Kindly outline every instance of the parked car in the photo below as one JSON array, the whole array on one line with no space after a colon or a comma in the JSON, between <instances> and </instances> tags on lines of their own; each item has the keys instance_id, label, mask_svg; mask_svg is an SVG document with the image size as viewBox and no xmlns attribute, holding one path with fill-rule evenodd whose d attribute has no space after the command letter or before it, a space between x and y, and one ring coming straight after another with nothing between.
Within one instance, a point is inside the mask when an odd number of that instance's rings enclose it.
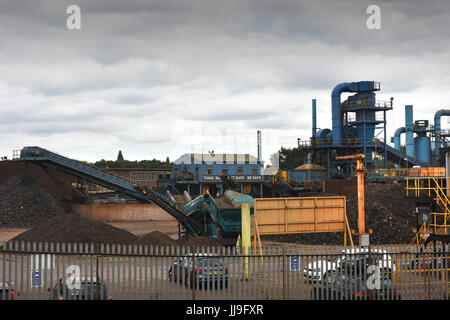
<instances>
[{"instance_id":1,"label":"parked car","mask_svg":"<svg viewBox=\"0 0 450 320\"><path fill-rule=\"evenodd\" d=\"M69 283L60 278L57 282L56 286L53 289L49 288L48 291L52 293L52 299L55 300L113 300L108 294L108 290L104 282L99 278L98 282L96 277L92 278L88 277L81 277L80 282L73 283L69 287Z\"/></svg>"},{"instance_id":2,"label":"parked car","mask_svg":"<svg viewBox=\"0 0 450 320\"><path fill-rule=\"evenodd\" d=\"M342 255L338 257L335 261L317 260L310 263L304 268L303 273L304 278L312 282L319 281L329 272L337 269L345 261L358 261L362 259L369 259L369 251L365 248L361 248L359 249L347 249L341 251ZM371 255L375 262L383 271L390 273L395 272L396 270L395 262L390 255L388 255L386 250L371 249Z\"/></svg>"},{"instance_id":3,"label":"parked car","mask_svg":"<svg viewBox=\"0 0 450 320\"><path fill-rule=\"evenodd\" d=\"M388 276L380 277L380 284L379 288L370 288L367 284L367 277L365 277L361 274L351 274L344 271L346 270L335 270L328 273L322 282L316 282L313 287L312 294L312 299L317 300L367 300L390 300L388 299L400 300L401 296L391 277Z\"/></svg>"},{"instance_id":4,"label":"parked car","mask_svg":"<svg viewBox=\"0 0 450 320\"><path fill-rule=\"evenodd\" d=\"M16 296L16 294L13 288L7 283L0 282L0 300L15 300Z\"/></svg>"},{"instance_id":5,"label":"parked car","mask_svg":"<svg viewBox=\"0 0 450 320\"><path fill-rule=\"evenodd\" d=\"M197 254L177 259L171 264L168 270L168 279L188 285L197 287L197 285L205 287L208 284L217 287L221 286L228 287L229 274L228 273L228 266L226 266L223 258L210 254Z\"/></svg>"}]
</instances>

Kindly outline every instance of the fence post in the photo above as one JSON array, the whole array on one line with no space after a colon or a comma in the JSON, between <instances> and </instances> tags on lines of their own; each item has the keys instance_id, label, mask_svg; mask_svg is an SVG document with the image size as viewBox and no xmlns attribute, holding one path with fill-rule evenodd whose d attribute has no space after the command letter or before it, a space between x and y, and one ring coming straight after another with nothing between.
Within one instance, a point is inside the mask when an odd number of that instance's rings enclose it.
<instances>
[{"instance_id":1,"label":"fence post","mask_svg":"<svg viewBox=\"0 0 450 320\"><path fill-rule=\"evenodd\" d=\"M99 275L99 243L96 243L95 253L96 259L96 295L96 299L101 300L100 298L99 291L99 284L100 280Z\"/></svg>"},{"instance_id":2,"label":"fence post","mask_svg":"<svg viewBox=\"0 0 450 320\"><path fill-rule=\"evenodd\" d=\"M286 294L285 290L286 284L286 273L285 266L286 256L285 249L286 248L282 247L282 266L283 282L282 287L283 285L283 300L286 300Z\"/></svg>"},{"instance_id":3,"label":"fence post","mask_svg":"<svg viewBox=\"0 0 450 320\"><path fill-rule=\"evenodd\" d=\"M187 266L188 276L188 281L187 281L191 288L192 298L193 302L195 299L195 289L196 283L194 278L194 274L196 273L192 272L190 272L190 268L189 255L188 256ZM189 251L190 251L192 258L192 270L193 272L193 268L195 268L195 262L194 246L192 246ZM190 282L189 280L190 277Z\"/></svg>"}]
</instances>

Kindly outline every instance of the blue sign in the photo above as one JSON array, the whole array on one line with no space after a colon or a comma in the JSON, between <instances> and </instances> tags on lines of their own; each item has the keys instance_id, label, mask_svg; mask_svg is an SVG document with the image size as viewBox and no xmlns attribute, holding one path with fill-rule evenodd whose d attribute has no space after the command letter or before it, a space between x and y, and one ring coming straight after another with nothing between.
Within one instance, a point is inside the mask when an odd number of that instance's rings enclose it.
<instances>
[{"instance_id":1,"label":"blue sign","mask_svg":"<svg viewBox=\"0 0 450 320\"><path fill-rule=\"evenodd\" d=\"M40 272L38 271L32 271L32 273L31 278L32 276L31 283L32 281L31 286L34 287L40 287L42 285L40 277Z\"/></svg>"},{"instance_id":2,"label":"blue sign","mask_svg":"<svg viewBox=\"0 0 450 320\"><path fill-rule=\"evenodd\" d=\"M298 271L299 269L298 258L300 257L296 256L292 256L291 258L290 256L290 271Z\"/></svg>"}]
</instances>

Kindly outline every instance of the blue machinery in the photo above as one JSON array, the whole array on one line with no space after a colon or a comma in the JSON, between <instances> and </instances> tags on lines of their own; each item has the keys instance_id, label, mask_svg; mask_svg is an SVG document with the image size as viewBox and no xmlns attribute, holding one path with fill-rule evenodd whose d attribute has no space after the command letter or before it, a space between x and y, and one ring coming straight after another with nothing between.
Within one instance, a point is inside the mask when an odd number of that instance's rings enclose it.
<instances>
[{"instance_id":1,"label":"blue machinery","mask_svg":"<svg viewBox=\"0 0 450 320\"><path fill-rule=\"evenodd\" d=\"M226 190L225 195L233 205L232 207L224 207L214 200L209 193L207 194L200 195L190 202L185 207L185 211L187 215L193 218L197 221L201 221L205 229L204 234L217 239L224 245L232 245L236 244L237 239L241 232L241 203L246 202L250 203L251 213L253 213L253 200L252 196L241 194L230 190Z\"/></svg>"},{"instance_id":2,"label":"blue machinery","mask_svg":"<svg viewBox=\"0 0 450 320\"><path fill-rule=\"evenodd\" d=\"M332 114L332 129L318 129L316 123L316 101L313 99L313 131L310 141L299 141L299 147L305 149L317 161L327 169L327 177L345 177L354 173L355 163L346 161L337 161L335 157L357 154L365 154L364 167L369 168L374 168L378 162L378 167L387 168L387 159L393 159L396 163L406 158L411 165L423 165L423 162L411 156L406 155L385 143L386 139L386 112L393 109L392 97L390 101L377 101L375 92L380 90L380 83L372 81L341 83L334 87L331 94ZM341 93L355 93L342 102L341 101Z\"/></svg>"},{"instance_id":3,"label":"blue machinery","mask_svg":"<svg viewBox=\"0 0 450 320\"><path fill-rule=\"evenodd\" d=\"M429 125L429 120L418 120L414 122L413 117L413 106L408 104L405 108L405 126L397 129L391 141L394 142L394 147L399 150L400 148L400 140L401 134L405 133L406 137L406 154L423 162L425 166L440 166L440 150L443 144L447 147L447 140L446 138L450 136L449 130L441 130L441 116L450 116L450 110L441 109L436 112L434 118L434 125Z\"/></svg>"},{"instance_id":4,"label":"blue machinery","mask_svg":"<svg viewBox=\"0 0 450 320\"><path fill-rule=\"evenodd\" d=\"M312 138L308 141L299 141L299 148L305 149L314 162L318 163L327 168L327 177L347 177L354 174L355 162L338 162L335 157L356 154L365 154L364 166L369 169L388 167L388 160L393 161L396 167L404 166L408 167L417 166L439 166L439 151L441 146L447 142L446 138L450 137L450 133L440 129L440 117L450 115L450 110L440 110L435 114L434 126L430 126L426 120L413 121L412 105L405 106L405 126L397 129L391 141L395 143L393 148L386 143L386 112L393 109L393 98L388 101L377 101L375 92L380 90L380 82L370 81L341 83L334 87L331 94L332 116L332 129L317 129L316 100L312 100ZM406 136L406 154L400 150L400 136L404 132ZM355 93L342 102L341 97L342 93Z\"/></svg>"}]
</instances>

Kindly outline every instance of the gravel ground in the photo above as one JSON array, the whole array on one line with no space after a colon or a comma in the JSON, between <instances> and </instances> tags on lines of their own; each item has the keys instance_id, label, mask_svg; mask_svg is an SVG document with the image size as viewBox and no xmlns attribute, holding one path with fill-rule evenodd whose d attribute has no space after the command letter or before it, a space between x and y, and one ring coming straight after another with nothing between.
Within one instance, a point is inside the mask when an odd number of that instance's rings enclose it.
<instances>
[{"instance_id":1,"label":"gravel ground","mask_svg":"<svg viewBox=\"0 0 450 320\"><path fill-rule=\"evenodd\" d=\"M210 247L221 247L220 243L213 239L205 237L191 237L183 238L176 240L172 238L166 234L158 231L155 231L144 235L137 240L134 244L143 245L173 246L188 247L203 247L201 246Z\"/></svg>"}]
</instances>

